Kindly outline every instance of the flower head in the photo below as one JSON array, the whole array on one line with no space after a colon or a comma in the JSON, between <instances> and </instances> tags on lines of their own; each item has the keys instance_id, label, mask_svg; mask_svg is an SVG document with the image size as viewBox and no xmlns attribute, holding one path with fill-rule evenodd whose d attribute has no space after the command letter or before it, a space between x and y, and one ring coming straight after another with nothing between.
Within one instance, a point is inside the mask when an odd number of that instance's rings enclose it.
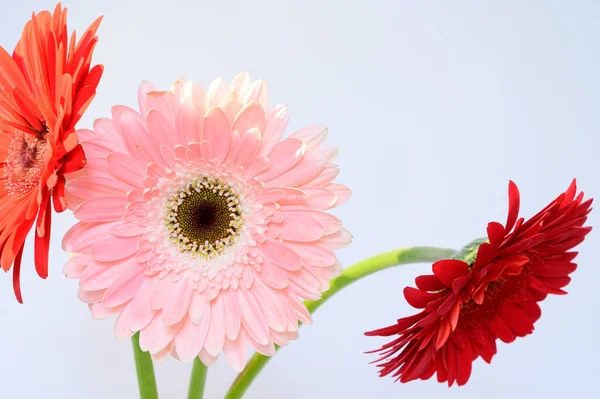
<instances>
[{"instance_id":1,"label":"flower head","mask_svg":"<svg viewBox=\"0 0 600 399\"><path fill-rule=\"evenodd\" d=\"M65 249L76 254L65 267L67 277L80 279L79 298L89 304L94 319L118 314L114 334L119 340L140 331L140 346L159 360L171 354L185 361L199 356L206 365L214 362L222 350L236 370L244 366L248 344L266 356L274 353L276 345L284 345L297 337L298 321L310 322L310 316L300 298L315 299L329 287L329 280L342 270L333 251L349 244L351 237L342 227L340 220L324 211L345 203L351 191L333 181L340 170L332 163L337 151L320 146L328 131L322 126L305 127L281 141L288 119L287 105L268 106L268 90L264 81L253 81L243 72L229 86L221 78L213 82L208 91L192 81L179 80L167 91L158 91L143 82L138 96L140 112L121 105L112 108L112 119L97 119L93 131L79 131L89 164L67 184L67 199L80 222L69 231L62 242Z\"/></svg>"},{"instance_id":2,"label":"flower head","mask_svg":"<svg viewBox=\"0 0 600 399\"><path fill-rule=\"evenodd\" d=\"M97 41L95 34L100 22L100 18L92 24L76 44L74 33L69 43L66 22L67 11L58 4L53 13L45 11L33 15L25 27L12 56L0 46L0 156L3 176L0 182L0 265L4 271L9 271L14 263L13 286L17 299L22 302L19 279L21 259L25 240L37 217L35 243L35 266L39 277L46 278L48 274L48 254L50 234L51 200L57 213L66 210L64 194L65 180L64 174L82 168L85 164L85 157L74 130L76 124L93 98L103 70L100 65L91 68L92 52Z\"/></svg>"},{"instance_id":3,"label":"flower head","mask_svg":"<svg viewBox=\"0 0 600 399\"><path fill-rule=\"evenodd\" d=\"M395 325L366 333L372 336L395 336L393 340L378 350L381 356L378 360L381 376L392 375L403 382L419 379L428 379L436 373L438 381L464 385L470 377L472 362L481 356L488 364L496 353L496 339L508 343L532 333L535 321L542 315L538 303L549 294L565 294L562 288L570 282L568 275L578 267L573 261L578 253L570 251L583 240L592 228L583 226L590 211L592 200L583 201L583 193L578 194L574 180L570 187L535 216L526 221L518 216L520 200L518 189L512 181L509 185L509 210L506 225L494 222L488 224L488 241L478 246L474 261L451 259L439 261L433 264L433 275L418 276L416 280L417 288L406 287L403 294L410 305L423 311L415 315L399 319Z\"/></svg>"}]
</instances>

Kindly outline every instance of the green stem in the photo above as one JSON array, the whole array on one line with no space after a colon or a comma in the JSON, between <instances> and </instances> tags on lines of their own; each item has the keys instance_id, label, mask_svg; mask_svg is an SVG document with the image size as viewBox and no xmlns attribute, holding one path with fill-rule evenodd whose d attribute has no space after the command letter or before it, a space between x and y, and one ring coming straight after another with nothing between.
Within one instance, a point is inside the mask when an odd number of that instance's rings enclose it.
<instances>
[{"instance_id":1,"label":"green stem","mask_svg":"<svg viewBox=\"0 0 600 399\"><path fill-rule=\"evenodd\" d=\"M312 313L331 297L348 285L376 272L395 266L404 264L433 262L451 257L457 252L452 249L447 249L431 247L413 247L386 252L361 261L345 269L340 276L332 280L329 290L325 292L319 300L311 301L305 301L306 308ZM239 399L249 387L257 375L264 367L271 357L255 353L243 370L234 381L224 399Z\"/></svg>"},{"instance_id":2,"label":"green stem","mask_svg":"<svg viewBox=\"0 0 600 399\"><path fill-rule=\"evenodd\" d=\"M204 388L206 379L207 371L207 367L202 363L198 357L196 357L193 364L192 373L190 382L188 395L188 399L202 399L204 395Z\"/></svg>"},{"instance_id":3,"label":"green stem","mask_svg":"<svg viewBox=\"0 0 600 399\"><path fill-rule=\"evenodd\" d=\"M139 332L132 336L132 341L139 388L140 394L140 399L158 399L158 395L157 390L152 360L150 354L141 350L139 343Z\"/></svg>"}]
</instances>

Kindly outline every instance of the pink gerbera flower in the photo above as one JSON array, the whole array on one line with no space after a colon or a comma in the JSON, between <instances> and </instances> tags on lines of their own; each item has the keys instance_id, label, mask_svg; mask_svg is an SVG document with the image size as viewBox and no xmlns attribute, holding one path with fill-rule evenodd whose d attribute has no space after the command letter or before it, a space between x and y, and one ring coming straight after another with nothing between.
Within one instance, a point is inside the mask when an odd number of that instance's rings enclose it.
<instances>
[{"instance_id":1,"label":"pink gerbera flower","mask_svg":"<svg viewBox=\"0 0 600 399\"><path fill-rule=\"evenodd\" d=\"M114 332L118 340L140 331L140 346L159 360L170 354L186 362L198 356L207 365L214 362L222 350L232 366L239 371L246 362L248 344L264 355L274 355L276 344L282 346L298 336L298 321L310 323L310 315L300 299L317 299L341 269L333 250L347 246L352 239L338 219L324 211L345 203L351 192L344 186L332 183L340 170L332 163L337 151L320 147L328 131L322 125L305 128L280 141L288 120L287 105L268 106L268 90L264 81L253 81L243 72L228 86L221 78L213 82L207 92L195 82L180 80L167 91L157 91L147 83L142 84L138 96L140 112L124 106L113 106L111 119L97 119L93 130L78 131L89 165L71 178L66 191L69 206L80 221L65 235L63 247L76 255L64 266L67 277L79 279L79 298L89 304L94 319L118 314Z\"/></svg>"}]
</instances>

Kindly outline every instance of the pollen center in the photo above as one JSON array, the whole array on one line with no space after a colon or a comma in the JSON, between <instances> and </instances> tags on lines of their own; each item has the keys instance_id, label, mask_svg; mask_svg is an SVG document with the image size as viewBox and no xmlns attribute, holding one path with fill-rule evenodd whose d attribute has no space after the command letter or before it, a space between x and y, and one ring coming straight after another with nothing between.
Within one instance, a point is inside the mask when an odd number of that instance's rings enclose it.
<instances>
[{"instance_id":1,"label":"pollen center","mask_svg":"<svg viewBox=\"0 0 600 399\"><path fill-rule=\"evenodd\" d=\"M44 162L44 153L48 147L48 143L44 135L34 135L21 132L17 132L10 143L4 169L4 178L6 182L6 186L10 194L19 196L24 195L36 187L39 183L40 176L45 167Z\"/></svg>"},{"instance_id":2,"label":"pollen center","mask_svg":"<svg viewBox=\"0 0 600 399\"><path fill-rule=\"evenodd\" d=\"M216 179L204 177L188 184L186 188L168 198L166 225L171 241L183 252L188 252L204 258L211 258L222 253L236 241L243 223L240 200L227 184Z\"/></svg>"}]
</instances>

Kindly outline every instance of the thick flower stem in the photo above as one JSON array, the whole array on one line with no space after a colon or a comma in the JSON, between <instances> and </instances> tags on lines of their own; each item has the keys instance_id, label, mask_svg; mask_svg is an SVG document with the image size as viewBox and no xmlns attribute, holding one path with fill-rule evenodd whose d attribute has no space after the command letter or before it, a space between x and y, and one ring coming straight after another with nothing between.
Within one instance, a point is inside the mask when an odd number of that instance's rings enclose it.
<instances>
[{"instance_id":1,"label":"thick flower stem","mask_svg":"<svg viewBox=\"0 0 600 399\"><path fill-rule=\"evenodd\" d=\"M342 289L350 284L378 271L391 267L404 264L432 262L448 258L455 254L456 250L431 247L413 247L390 251L371 257L345 269L340 276L332 280L330 289L323 294L321 299L313 301L305 301L306 308L312 313L331 297ZM240 399L258 374L264 367L271 357L266 356L256 353L249 361L244 369L236 378L225 397L225 399Z\"/></svg>"},{"instance_id":2,"label":"thick flower stem","mask_svg":"<svg viewBox=\"0 0 600 399\"><path fill-rule=\"evenodd\" d=\"M207 371L207 367L202 363L198 357L196 357L193 363L192 374L191 376L188 394L188 399L202 399L204 395L204 388L206 379Z\"/></svg>"},{"instance_id":3,"label":"thick flower stem","mask_svg":"<svg viewBox=\"0 0 600 399\"><path fill-rule=\"evenodd\" d=\"M158 396L155 378L152 360L150 354L142 351L139 345L139 332L132 336L132 341L139 388L140 394L140 399L157 399Z\"/></svg>"}]
</instances>

